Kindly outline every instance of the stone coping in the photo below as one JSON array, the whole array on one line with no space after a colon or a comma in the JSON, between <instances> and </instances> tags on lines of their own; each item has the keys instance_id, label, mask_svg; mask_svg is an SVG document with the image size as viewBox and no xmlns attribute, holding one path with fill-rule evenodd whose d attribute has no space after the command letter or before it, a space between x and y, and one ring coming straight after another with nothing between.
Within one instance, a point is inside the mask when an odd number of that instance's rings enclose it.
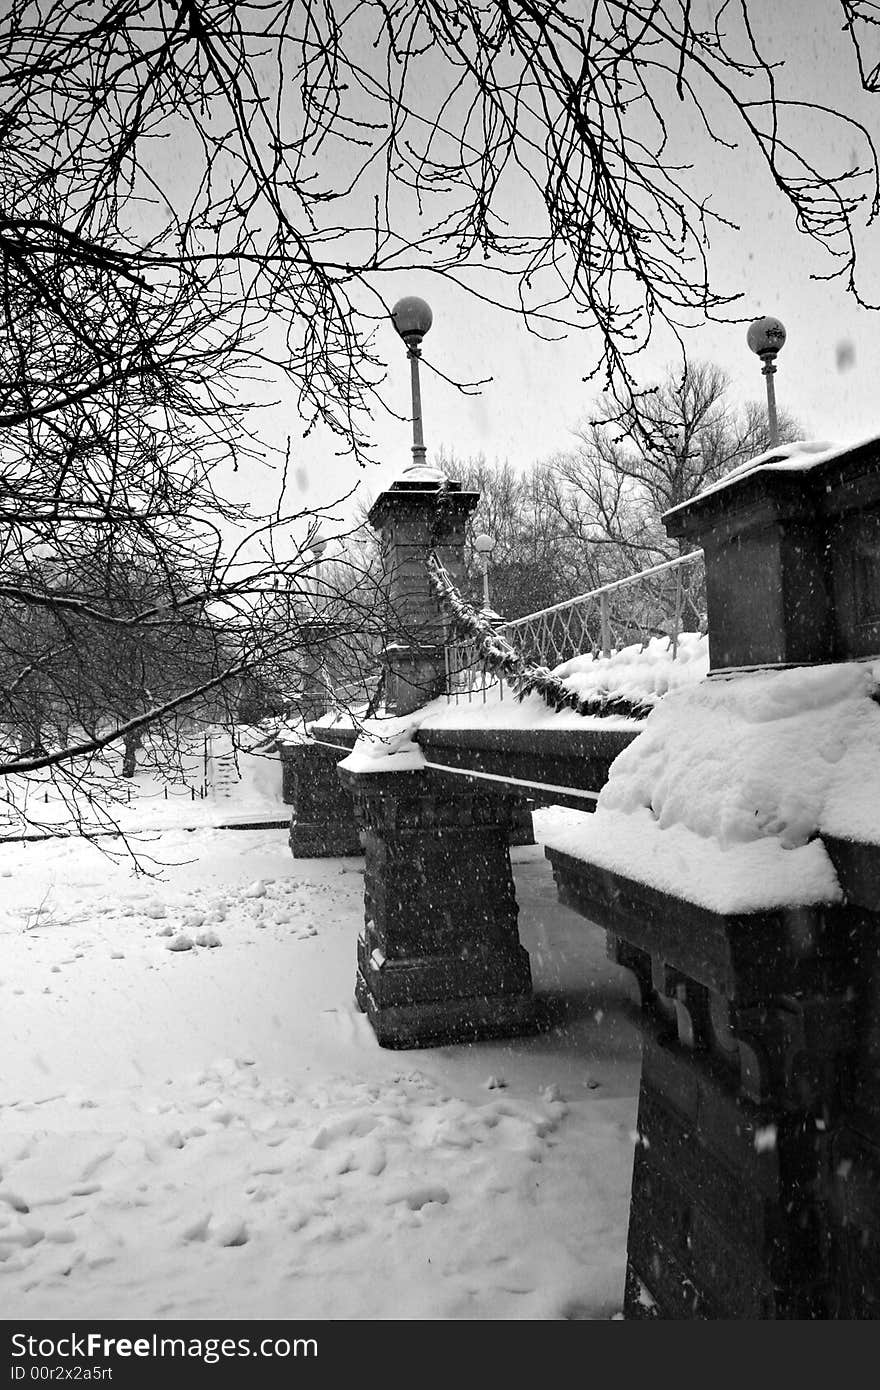
<instances>
[{"instance_id":1,"label":"stone coping","mask_svg":"<svg viewBox=\"0 0 880 1390\"><path fill-rule=\"evenodd\" d=\"M668 535L699 541L705 527L724 517L730 535L736 534L740 525L766 524L771 519L800 519L809 523L821 517L828 521L854 509L862 509L880 503L880 441L873 439L812 465L807 459L803 468L775 468L770 464L759 466L666 512L662 519Z\"/></svg>"},{"instance_id":2,"label":"stone coping","mask_svg":"<svg viewBox=\"0 0 880 1390\"><path fill-rule=\"evenodd\" d=\"M825 975L831 959L848 955L850 970L859 951L859 928L863 914L858 907L846 905L779 908L761 912L722 914L548 846L544 851L553 868L561 901L612 933L732 1001L745 1005L777 993L792 994L801 986L808 987L814 975Z\"/></svg>"},{"instance_id":3,"label":"stone coping","mask_svg":"<svg viewBox=\"0 0 880 1390\"><path fill-rule=\"evenodd\" d=\"M578 792L598 794L607 781L610 767L617 755L638 735L638 731L618 729L604 731L536 729L444 729L422 728L414 737L430 762L446 766L461 773L472 770L489 778L511 778L510 784L497 783L499 791L518 792L539 805L563 805L590 812L595 808L595 799L578 796ZM572 796L566 796L565 788L572 788ZM487 780L482 784L488 788L494 784Z\"/></svg>"}]
</instances>

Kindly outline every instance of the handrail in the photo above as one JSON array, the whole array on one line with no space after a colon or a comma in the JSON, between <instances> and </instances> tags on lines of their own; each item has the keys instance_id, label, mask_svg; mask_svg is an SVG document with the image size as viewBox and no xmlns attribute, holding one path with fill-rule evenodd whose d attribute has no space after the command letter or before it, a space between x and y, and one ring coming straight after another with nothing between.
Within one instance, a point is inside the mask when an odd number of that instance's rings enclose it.
<instances>
[{"instance_id":1,"label":"handrail","mask_svg":"<svg viewBox=\"0 0 880 1390\"><path fill-rule=\"evenodd\" d=\"M599 598L603 595L636 584L645 579L656 574L672 570L680 566L696 563L703 559L703 551L699 549L685 555L644 569L619 580L613 581L541 610L537 610L514 620L504 621L502 629L513 628L530 621L571 607L588 599Z\"/></svg>"},{"instance_id":2,"label":"handrail","mask_svg":"<svg viewBox=\"0 0 880 1390\"><path fill-rule=\"evenodd\" d=\"M706 631L704 551L697 550L516 619L490 621L464 601L440 565L435 572L439 597L458 614L446 643L446 699L486 699L489 686L497 687L498 698L503 698L505 683L512 683L518 694L534 688L556 707L582 705L580 712L595 711L596 699L578 700L558 669L581 654L609 658L622 648L660 636L668 637L673 661L677 658L681 633ZM604 712L624 696L610 698L600 695ZM626 697L626 704L641 708L644 702Z\"/></svg>"}]
</instances>

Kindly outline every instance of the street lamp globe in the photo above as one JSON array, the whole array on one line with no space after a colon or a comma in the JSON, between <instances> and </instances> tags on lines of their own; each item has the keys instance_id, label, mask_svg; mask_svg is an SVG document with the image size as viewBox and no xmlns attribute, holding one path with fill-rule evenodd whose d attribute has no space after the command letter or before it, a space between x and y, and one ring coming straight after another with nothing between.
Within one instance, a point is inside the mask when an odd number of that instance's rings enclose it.
<instances>
[{"instance_id":1,"label":"street lamp globe","mask_svg":"<svg viewBox=\"0 0 880 1390\"><path fill-rule=\"evenodd\" d=\"M494 538L487 534L481 533L474 538L473 543L474 550L483 558L485 556L484 563L488 563L488 556L494 548L496 543Z\"/></svg>"},{"instance_id":2,"label":"street lamp globe","mask_svg":"<svg viewBox=\"0 0 880 1390\"><path fill-rule=\"evenodd\" d=\"M494 537L482 532L473 538L473 547L479 557L483 581L483 587L484 609L490 610L490 598L488 576L490 555L496 544Z\"/></svg>"},{"instance_id":3,"label":"street lamp globe","mask_svg":"<svg viewBox=\"0 0 880 1390\"><path fill-rule=\"evenodd\" d=\"M755 320L751 323L747 332L747 344L752 351L761 357L774 356L780 351L786 340L786 331L784 325L777 318L770 316L765 316Z\"/></svg>"},{"instance_id":4,"label":"street lamp globe","mask_svg":"<svg viewBox=\"0 0 880 1390\"><path fill-rule=\"evenodd\" d=\"M430 306L421 297L409 296L398 300L391 312L391 317L397 331L409 347L418 347L422 339L432 326L433 316Z\"/></svg>"},{"instance_id":5,"label":"street lamp globe","mask_svg":"<svg viewBox=\"0 0 880 1390\"><path fill-rule=\"evenodd\" d=\"M429 330L433 321L433 314L428 304L420 297L410 296L398 300L391 312L391 318L398 333L406 345L411 371L413 438L411 469L415 469L417 474L424 469L426 462L426 451L424 443L419 373L420 345L424 336Z\"/></svg>"}]
</instances>

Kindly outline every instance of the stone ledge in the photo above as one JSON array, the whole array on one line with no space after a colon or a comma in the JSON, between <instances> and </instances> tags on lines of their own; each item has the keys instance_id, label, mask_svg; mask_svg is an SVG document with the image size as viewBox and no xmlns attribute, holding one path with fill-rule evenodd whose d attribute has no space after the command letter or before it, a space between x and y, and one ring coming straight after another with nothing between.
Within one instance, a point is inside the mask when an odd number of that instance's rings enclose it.
<instances>
[{"instance_id":1,"label":"stone ledge","mask_svg":"<svg viewBox=\"0 0 880 1390\"><path fill-rule=\"evenodd\" d=\"M721 914L550 847L546 849L561 901L652 957L658 957L705 987L742 1006L759 1002L775 994L791 995L811 985L826 993L846 986L864 949L865 913L859 908L836 905L777 909L761 913Z\"/></svg>"},{"instance_id":2,"label":"stone ledge","mask_svg":"<svg viewBox=\"0 0 880 1390\"><path fill-rule=\"evenodd\" d=\"M478 772L598 793L607 780L611 763L638 735L638 729L581 730L443 728L424 728L417 731L415 739L429 760L456 769ZM539 805L569 804L583 810L593 810L594 802L577 798L566 804L564 794L542 793L538 790L514 785L511 790L520 792ZM460 779L452 772L448 782Z\"/></svg>"}]
</instances>

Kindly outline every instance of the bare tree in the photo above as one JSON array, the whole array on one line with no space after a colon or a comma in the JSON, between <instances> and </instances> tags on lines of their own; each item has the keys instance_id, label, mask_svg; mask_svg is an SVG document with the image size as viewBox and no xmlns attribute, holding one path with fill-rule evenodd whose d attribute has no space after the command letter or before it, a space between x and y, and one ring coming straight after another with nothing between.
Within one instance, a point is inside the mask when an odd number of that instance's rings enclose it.
<instances>
[{"instance_id":1,"label":"bare tree","mask_svg":"<svg viewBox=\"0 0 880 1390\"><path fill-rule=\"evenodd\" d=\"M495 543L490 560L490 592L492 608L508 620L548 606L590 586L592 552L585 553L574 535L562 509L555 506L557 489L550 467L538 461L519 471L508 461L490 463L482 455L459 460L451 450L439 449L436 462L466 490L479 492L480 499L468 525L471 539L482 532L491 536ZM479 607L482 602L482 572L472 545L465 552L465 595Z\"/></svg>"},{"instance_id":2,"label":"bare tree","mask_svg":"<svg viewBox=\"0 0 880 1390\"><path fill-rule=\"evenodd\" d=\"M690 4L605 0L586 9L564 0L369 0L345 8L326 0L124 0L88 7L75 0L10 0L0 14L0 593L20 645L6 676L15 692L32 691L34 738L23 756L19 737L4 750L0 770L17 775L90 757L131 732L124 718L107 731L40 750L40 685L70 657L71 635L57 653L40 614L79 615L96 629L157 623L155 602L124 615L58 583L59 570L30 563L41 546L57 558L118 545L173 588L161 622L185 611L227 612L212 674L138 710L139 726L271 667L273 688L288 689L282 658L316 645L307 581L314 517L307 509L256 514L229 499L223 470L256 468L269 452L256 441L253 408L286 385L296 392L304 433L323 422L352 459L365 462L384 372L373 339L403 273L441 274L477 297L521 315L538 334L586 330L619 401L631 386L629 363L660 322L678 328L707 314L733 313L737 292L709 281L706 236L731 216L708 205L700 169L681 156L677 112L684 112L722 158L730 154L730 129L757 154L799 230L830 253L830 269L856 294L856 223L877 209L878 165L870 134L857 119L783 84L776 53L765 51L747 1L721 7L709 27L698 27ZM853 80L873 91L875 71L863 43L872 36L872 5L841 4L857 57ZM845 169L820 167L814 129L806 140L797 123L808 112L857 150ZM365 603L355 584L321 615L347 631ZM292 625L282 642L267 593L275 579L291 598ZM247 531L266 542L261 561L242 570L235 546ZM200 582L181 595L172 580L198 560ZM287 458L276 458L284 491Z\"/></svg>"},{"instance_id":3,"label":"bare tree","mask_svg":"<svg viewBox=\"0 0 880 1390\"><path fill-rule=\"evenodd\" d=\"M594 416L576 428L577 446L552 460L551 506L586 552L592 553L604 583L678 553L678 547L669 541L661 522L662 514L717 481L737 465L763 452L766 446L766 409L753 402L739 408L729 397L729 379L715 364L688 361L683 371L670 366L663 380L651 389L627 392L623 400L604 400ZM780 443L796 439L802 432L797 422L783 411L778 420Z\"/></svg>"},{"instance_id":4,"label":"bare tree","mask_svg":"<svg viewBox=\"0 0 880 1390\"><path fill-rule=\"evenodd\" d=\"M34 364L9 353L0 405L2 427L131 381L228 422L229 382L273 365L297 386L306 426L322 419L357 456L368 445L368 411L381 371L371 340L376 318L387 314L384 284L398 271L424 268L525 313L538 332L568 325L599 332L600 357L612 375L623 372L658 317L675 324L729 305L738 297L709 283L705 244L713 226L730 225L730 212L714 211L689 156L699 130L721 160L731 148L729 131L758 154L800 232L832 253L831 270L855 293L854 214L877 208L877 163L870 135L857 119L783 83L778 54L764 50L748 1L721 7L704 28L689 4L605 0L586 8L553 0L397 0L342 7L329 0L126 0L93 9L73 0L11 0L0 19L0 258L6 294L32 296L40 317L76 339L76 360L55 364L46 337ZM837 171L817 168L817 120L856 151L852 163ZM841 11L858 55L872 34L873 5L842 0ZM864 64L852 81L873 90L873 73ZM677 134L679 110L686 119L686 145Z\"/></svg>"}]
</instances>

